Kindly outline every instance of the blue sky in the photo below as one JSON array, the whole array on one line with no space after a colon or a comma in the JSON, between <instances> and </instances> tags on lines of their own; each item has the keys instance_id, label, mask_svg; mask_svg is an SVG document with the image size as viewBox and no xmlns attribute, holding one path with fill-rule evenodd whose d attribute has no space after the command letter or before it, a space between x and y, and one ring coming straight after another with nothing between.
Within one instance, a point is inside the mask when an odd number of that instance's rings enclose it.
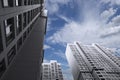
<instances>
[{"instance_id":1,"label":"blue sky","mask_svg":"<svg viewBox=\"0 0 120 80\"><path fill-rule=\"evenodd\" d=\"M60 63L61 63L65 80L73 80L71 74L69 66L67 62L65 54L66 44L68 43L72 43L75 41L79 41L85 44L98 43L104 46L112 48L117 48L119 51L120 45L120 4L120 0L46 0L46 7L48 11L48 18L47 33L45 38L45 42L44 49L45 49L44 62L48 62L51 60L56 60Z\"/></svg>"}]
</instances>

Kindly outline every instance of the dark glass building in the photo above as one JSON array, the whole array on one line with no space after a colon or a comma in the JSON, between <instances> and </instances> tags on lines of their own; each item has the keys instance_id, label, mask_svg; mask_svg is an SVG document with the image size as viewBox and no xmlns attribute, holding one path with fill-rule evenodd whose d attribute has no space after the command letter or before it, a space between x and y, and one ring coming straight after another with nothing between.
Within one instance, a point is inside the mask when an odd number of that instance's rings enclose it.
<instances>
[{"instance_id":1,"label":"dark glass building","mask_svg":"<svg viewBox=\"0 0 120 80\"><path fill-rule=\"evenodd\" d=\"M0 0L0 80L40 80L42 79L41 75L41 65L43 61L44 52L43 50L43 46L44 36L46 32L47 16L46 14L47 12L44 7L44 0Z\"/></svg>"}]
</instances>

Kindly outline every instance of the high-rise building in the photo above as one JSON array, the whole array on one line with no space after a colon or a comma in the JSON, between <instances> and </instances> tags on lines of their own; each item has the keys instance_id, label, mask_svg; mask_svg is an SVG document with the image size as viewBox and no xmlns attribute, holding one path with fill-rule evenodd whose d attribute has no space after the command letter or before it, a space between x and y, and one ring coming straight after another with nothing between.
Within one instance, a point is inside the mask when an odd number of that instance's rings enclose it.
<instances>
[{"instance_id":1,"label":"high-rise building","mask_svg":"<svg viewBox=\"0 0 120 80\"><path fill-rule=\"evenodd\" d=\"M120 80L120 59L114 55L114 51L108 48L103 47L97 44L89 45L83 45L83 44L79 42L75 42L72 44L67 44L66 52L66 56L71 69L73 74L74 80Z\"/></svg>"},{"instance_id":2,"label":"high-rise building","mask_svg":"<svg viewBox=\"0 0 120 80\"><path fill-rule=\"evenodd\" d=\"M42 76L42 80L63 80L63 77L60 63L56 63L58 62L54 60L51 60L50 63L43 63L42 65L43 69L42 73L43 71Z\"/></svg>"},{"instance_id":3,"label":"high-rise building","mask_svg":"<svg viewBox=\"0 0 120 80\"><path fill-rule=\"evenodd\" d=\"M46 31L47 18L46 13L47 12L45 9L44 4L44 0L0 0L0 80L41 80L42 76L41 72L44 52L43 47L44 35Z\"/></svg>"}]
</instances>

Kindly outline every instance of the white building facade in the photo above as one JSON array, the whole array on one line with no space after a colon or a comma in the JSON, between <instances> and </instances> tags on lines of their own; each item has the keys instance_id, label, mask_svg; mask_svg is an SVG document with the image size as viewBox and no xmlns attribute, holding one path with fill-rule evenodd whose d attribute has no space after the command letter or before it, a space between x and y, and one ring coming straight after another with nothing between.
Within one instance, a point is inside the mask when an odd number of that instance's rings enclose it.
<instances>
[{"instance_id":1,"label":"white building facade","mask_svg":"<svg viewBox=\"0 0 120 80\"><path fill-rule=\"evenodd\" d=\"M113 50L103 47L97 44L89 45L83 45L83 44L79 42L75 42L72 44L67 44L66 52L66 56L69 64L72 71L72 75L73 73L74 80L120 80L120 58L119 58L115 56Z\"/></svg>"},{"instance_id":2,"label":"white building facade","mask_svg":"<svg viewBox=\"0 0 120 80\"><path fill-rule=\"evenodd\" d=\"M56 63L58 62L55 60L51 60L50 63L43 63L42 65L43 69L42 73L43 72L42 76L42 80L64 80L63 77L63 76L60 63Z\"/></svg>"}]
</instances>

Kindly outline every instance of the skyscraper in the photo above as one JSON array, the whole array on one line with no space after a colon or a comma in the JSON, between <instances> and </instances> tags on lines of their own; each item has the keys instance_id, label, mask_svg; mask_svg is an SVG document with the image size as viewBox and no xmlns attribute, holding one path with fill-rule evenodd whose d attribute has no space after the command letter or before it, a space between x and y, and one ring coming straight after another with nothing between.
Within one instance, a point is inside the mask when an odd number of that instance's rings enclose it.
<instances>
[{"instance_id":1,"label":"skyscraper","mask_svg":"<svg viewBox=\"0 0 120 80\"><path fill-rule=\"evenodd\" d=\"M42 65L43 69L42 80L63 80L63 77L60 63L56 63L58 62L54 60L51 60L50 63L43 63Z\"/></svg>"},{"instance_id":2,"label":"skyscraper","mask_svg":"<svg viewBox=\"0 0 120 80\"><path fill-rule=\"evenodd\" d=\"M46 12L44 5L44 0L0 0L0 80L41 80L42 76L41 75L41 67L43 60L44 53L43 48L44 34L45 36L46 30L47 19Z\"/></svg>"},{"instance_id":3,"label":"skyscraper","mask_svg":"<svg viewBox=\"0 0 120 80\"><path fill-rule=\"evenodd\" d=\"M66 56L71 69L73 74L74 80L120 80L120 59L114 55L114 51L112 51L112 50L101 46L97 44L89 45L83 45L82 43L76 42L73 44L67 44L66 52Z\"/></svg>"}]
</instances>

